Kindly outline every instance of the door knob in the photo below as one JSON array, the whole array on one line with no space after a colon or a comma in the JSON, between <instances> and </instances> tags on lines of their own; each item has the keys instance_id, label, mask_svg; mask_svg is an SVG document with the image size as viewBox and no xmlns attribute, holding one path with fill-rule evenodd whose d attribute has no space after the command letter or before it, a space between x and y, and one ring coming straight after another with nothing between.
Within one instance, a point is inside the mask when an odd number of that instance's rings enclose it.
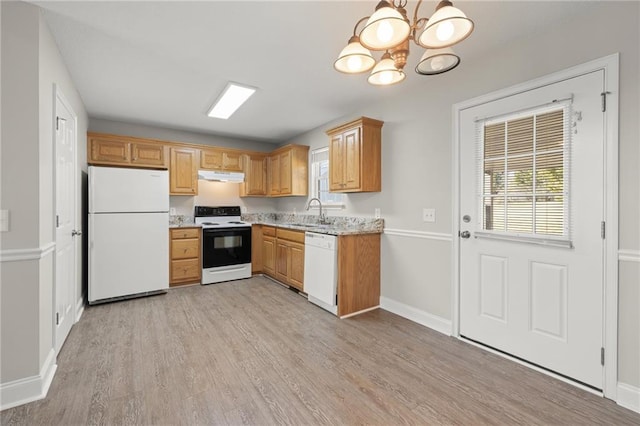
<instances>
[{"instance_id":1,"label":"door knob","mask_svg":"<svg viewBox=\"0 0 640 426\"><path fill-rule=\"evenodd\" d=\"M470 238L470 234L471 235L469 231L463 231L459 233L459 236L464 239L466 239Z\"/></svg>"},{"instance_id":2,"label":"door knob","mask_svg":"<svg viewBox=\"0 0 640 426\"><path fill-rule=\"evenodd\" d=\"M74 236L78 236L82 235L82 232L77 230L72 230L72 231L71 235Z\"/></svg>"}]
</instances>

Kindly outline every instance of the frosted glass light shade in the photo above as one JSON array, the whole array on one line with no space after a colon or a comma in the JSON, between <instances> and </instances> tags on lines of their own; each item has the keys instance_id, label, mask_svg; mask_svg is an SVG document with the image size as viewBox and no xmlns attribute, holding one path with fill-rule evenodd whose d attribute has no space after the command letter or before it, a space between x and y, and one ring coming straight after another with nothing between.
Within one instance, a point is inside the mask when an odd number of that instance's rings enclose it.
<instances>
[{"instance_id":1,"label":"frosted glass light shade","mask_svg":"<svg viewBox=\"0 0 640 426\"><path fill-rule=\"evenodd\" d=\"M453 69L460 64L460 58L453 52L451 48L445 48L441 49L430 49L426 50L416 67L415 70L418 74L425 75L434 75L443 73Z\"/></svg>"},{"instance_id":2,"label":"frosted glass light shade","mask_svg":"<svg viewBox=\"0 0 640 426\"><path fill-rule=\"evenodd\" d=\"M402 15L390 5L378 8L367 21L359 35L361 44L365 47L372 50L386 50L396 46L404 41L409 35L411 29L409 23L404 19Z\"/></svg>"},{"instance_id":3,"label":"frosted glass light shade","mask_svg":"<svg viewBox=\"0 0 640 426\"><path fill-rule=\"evenodd\" d=\"M354 36L349 40L349 44L341 51L338 58L334 63L334 68L338 71L345 73L352 74L360 73L368 71L375 65L375 61L368 49L364 48L359 41L358 36Z\"/></svg>"},{"instance_id":4,"label":"frosted glass light shade","mask_svg":"<svg viewBox=\"0 0 640 426\"><path fill-rule=\"evenodd\" d=\"M390 85L398 83L405 79L406 75L402 70L396 68L393 59L387 54L385 54L379 63L374 68L368 78L368 82L373 85Z\"/></svg>"},{"instance_id":5,"label":"frosted glass light shade","mask_svg":"<svg viewBox=\"0 0 640 426\"><path fill-rule=\"evenodd\" d=\"M463 40L469 36L473 30L474 24L462 11L450 5L446 5L437 9L428 21L424 29L417 39L418 44L427 48L441 48L451 46Z\"/></svg>"}]
</instances>

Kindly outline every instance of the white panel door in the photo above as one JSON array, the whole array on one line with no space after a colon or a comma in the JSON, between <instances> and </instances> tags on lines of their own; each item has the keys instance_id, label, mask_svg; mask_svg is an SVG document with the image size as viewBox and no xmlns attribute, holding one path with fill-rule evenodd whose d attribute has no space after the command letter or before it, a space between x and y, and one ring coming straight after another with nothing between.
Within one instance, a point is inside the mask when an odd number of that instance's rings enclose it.
<instances>
[{"instance_id":1,"label":"white panel door","mask_svg":"<svg viewBox=\"0 0 640 426\"><path fill-rule=\"evenodd\" d=\"M74 229L76 222L75 212L76 202L75 167L75 126L74 117L61 100L56 96L56 127L55 154L56 158L55 173L56 179L55 183L56 189L55 203L56 209L55 296L55 348L58 353L70 331L75 320L74 313L74 297L77 285L76 268L76 247L75 238L78 232Z\"/></svg>"},{"instance_id":2,"label":"white panel door","mask_svg":"<svg viewBox=\"0 0 640 426\"><path fill-rule=\"evenodd\" d=\"M603 368L601 364L601 348L603 344L603 266L604 241L601 234L604 205L604 135L601 96L603 89L603 71L598 71L558 83L504 98L460 111L460 230L469 232L469 237L460 239L460 335L505 352L599 389L603 387ZM523 164L534 164L532 157L522 154L516 123L512 125L513 155L510 159L506 141L503 160L489 160L486 124L496 117L526 116L528 111L562 104L570 105L567 113L569 122L563 127L572 140L559 157L554 179L542 166L527 171ZM525 196L518 192L519 188L535 185L552 187L548 180L565 179L555 205L549 202L550 197ZM527 236L527 228L542 230L548 217L557 219L564 228L564 236ZM503 173L487 173L492 166L499 171L506 163L514 165L512 171L505 165ZM550 160L539 155L540 164ZM555 210L564 204L564 213ZM488 185L496 185L486 192Z\"/></svg>"},{"instance_id":3,"label":"white panel door","mask_svg":"<svg viewBox=\"0 0 640 426\"><path fill-rule=\"evenodd\" d=\"M89 303L105 299L168 289L169 279L169 252L168 213L122 213L118 214L90 214L89 222Z\"/></svg>"},{"instance_id":4,"label":"white panel door","mask_svg":"<svg viewBox=\"0 0 640 426\"><path fill-rule=\"evenodd\" d=\"M120 168L90 166L89 171L89 212L156 212L169 210L169 179L167 170L155 170Z\"/></svg>"}]
</instances>

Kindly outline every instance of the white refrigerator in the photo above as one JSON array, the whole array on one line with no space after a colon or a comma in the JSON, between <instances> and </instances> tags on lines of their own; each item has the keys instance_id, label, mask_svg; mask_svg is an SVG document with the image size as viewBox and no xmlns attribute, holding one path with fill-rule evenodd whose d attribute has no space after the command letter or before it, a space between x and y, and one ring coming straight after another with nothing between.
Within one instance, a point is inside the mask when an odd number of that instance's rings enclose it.
<instances>
[{"instance_id":1,"label":"white refrigerator","mask_svg":"<svg viewBox=\"0 0 640 426\"><path fill-rule=\"evenodd\" d=\"M169 243L168 239L169 183L168 171L89 166L89 269L88 300L90 304L106 302L132 297L166 292L169 286Z\"/></svg>"}]
</instances>

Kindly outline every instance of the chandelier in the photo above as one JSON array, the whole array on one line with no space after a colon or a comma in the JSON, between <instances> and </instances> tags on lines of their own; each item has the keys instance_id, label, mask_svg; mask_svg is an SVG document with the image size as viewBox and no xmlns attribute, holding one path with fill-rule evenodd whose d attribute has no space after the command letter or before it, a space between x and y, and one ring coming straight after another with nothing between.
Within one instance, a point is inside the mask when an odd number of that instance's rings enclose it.
<instances>
[{"instance_id":1,"label":"chandelier","mask_svg":"<svg viewBox=\"0 0 640 426\"><path fill-rule=\"evenodd\" d=\"M401 82L406 78L404 70L409 52L411 39L418 45L427 49L422 56L415 69L419 75L436 75L452 70L460 63L460 59L450 47L467 38L473 30L474 24L462 11L454 7L450 0L441 0L431 18L418 18L418 10L423 0L417 2L412 23L408 20L405 8L408 0L381 0L371 16L360 19L355 25L352 36L333 65L337 71L349 74L363 73L372 70L368 78L369 83L375 85L389 85ZM370 51L385 51L377 64ZM357 27L366 20L366 23L357 36Z\"/></svg>"}]
</instances>

